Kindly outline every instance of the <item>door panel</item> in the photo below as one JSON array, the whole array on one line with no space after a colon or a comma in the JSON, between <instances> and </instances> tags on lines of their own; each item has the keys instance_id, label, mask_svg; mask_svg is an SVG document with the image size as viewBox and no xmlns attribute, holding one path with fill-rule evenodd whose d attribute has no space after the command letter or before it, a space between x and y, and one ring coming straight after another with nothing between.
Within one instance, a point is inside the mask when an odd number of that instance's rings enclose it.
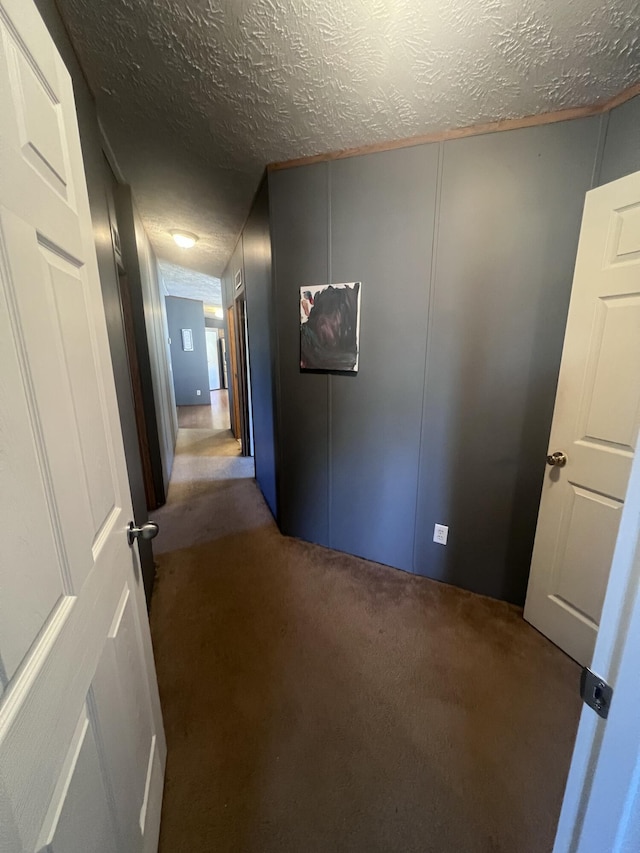
<instances>
[{"instance_id":1,"label":"door panel","mask_svg":"<svg viewBox=\"0 0 640 853\"><path fill-rule=\"evenodd\" d=\"M92 562L91 549L94 534L85 478L78 484L67 474L83 471L69 380L65 368L59 326L49 270L42 253L37 233L31 225L2 207L0 211L1 242L6 263L7 300L13 309L14 334L22 350L24 361L23 372L27 373L27 386L32 396L33 430L42 440L40 461L44 468L43 474L53 494L54 503L51 507L54 529L58 526L62 557L70 593L81 584ZM75 571L80 577L71 578ZM28 288L22 282L29 282Z\"/></svg>"},{"instance_id":2,"label":"door panel","mask_svg":"<svg viewBox=\"0 0 640 853\"><path fill-rule=\"evenodd\" d=\"M46 80L38 77L23 53L11 46L8 52L9 68L12 73L13 91L22 151L25 158L62 196L66 197L67 172L61 136L59 105L54 91L48 89Z\"/></svg>"},{"instance_id":3,"label":"door panel","mask_svg":"<svg viewBox=\"0 0 640 853\"><path fill-rule=\"evenodd\" d=\"M105 746L105 756L110 778L126 778L130 783L125 787L118 787L114 791L122 836L125 842L124 849L135 849L141 832L141 818L145 797L150 756L155 748L155 742L150 703L142 661L137 652L139 646L132 594L128 583L122 591L93 682L93 688L100 730Z\"/></svg>"},{"instance_id":4,"label":"door panel","mask_svg":"<svg viewBox=\"0 0 640 853\"><path fill-rule=\"evenodd\" d=\"M93 529L99 533L116 503L116 498L112 472L112 463L108 451L107 430L103 402L100 397L93 343L90 334L90 328L83 283L78 276L59 268L66 262L50 259L47 264L56 311L58 330L64 356L82 455L82 462L87 474L87 486L93 521Z\"/></svg>"},{"instance_id":5,"label":"door panel","mask_svg":"<svg viewBox=\"0 0 640 853\"><path fill-rule=\"evenodd\" d=\"M566 529L562 530L560 540L565 547L556 557L555 595L567 606L573 609L594 625L598 625L606 588L606 573L601 572L601 566L610 560L616 537L622 503L567 483L567 504L563 509L563 515L566 519ZM594 539L590 532L598 529L598 537Z\"/></svg>"},{"instance_id":6,"label":"door panel","mask_svg":"<svg viewBox=\"0 0 640 853\"><path fill-rule=\"evenodd\" d=\"M4 853L23 851L143 853L157 845L165 746L137 550L128 546L126 531L132 512L70 79L31 0L0 0L0 412L0 472L2 479L0 534L0 847Z\"/></svg>"},{"instance_id":7,"label":"door panel","mask_svg":"<svg viewBox=\"0 0 640 853\"><path fill-rule=\"evenodd\" d=\"M631 451L635 450L636 430L640 405L640 338L636 333L640 325L640 294L622 297L607 297L599 300L597 322L599 340L594 349L595 373L587 406L587 421L584 431L586 439L598 439Z\"/></svg>"},{"instance_id":8,"label":"door panel","mask_svg":"<svg viewBox=\"0 0 640 853\"><path fill-rule=\"evenodd\" d=\"M93 730L85 707L82 712L49 810L37 848L42 853L118 853L116 830L107 805L108 799Z\"/></svg>"},{"instance_id":9,"label":"door panel","mask_svg":"<svg viewBox=\"0 0 640 853\"><path fill-rule=\"evenodd\" d=\"M19 665L61 599L68 591L65 587L62 550L49 511L47 488L39 462L44 453L39 443L41 438L28 427L31 421L30 400L21 378L22 367L12 330L4 287L0 287L0 363L3 367L0 388L0 468L3 482L15 484L10 500L3 500L0 515L0 665L0 698ZM30 596L23 596L25 587L31 590ZM4 270L0 263L0 277L4 280ZM15 531L21 531L21 536L15 537ZM10 553L8 542L14 542ZM10 453L5 451L9 446L14 450ZM16 565L21 567L19 572L14 571Z\"/></svg>"},{"instance_id":10,"label":"door panel","mask_svg":"<svg viewBox=\"0 0 640 853\"><path fill-rule=\"evenodd\" d=\"M566 467L548 468L544 482L525 611L525 618L583 665L590 662L598 627L640 422L640 172L587 193L554 413L549 452L562 451L567 455Z\"/></svg>"}]
</instances>

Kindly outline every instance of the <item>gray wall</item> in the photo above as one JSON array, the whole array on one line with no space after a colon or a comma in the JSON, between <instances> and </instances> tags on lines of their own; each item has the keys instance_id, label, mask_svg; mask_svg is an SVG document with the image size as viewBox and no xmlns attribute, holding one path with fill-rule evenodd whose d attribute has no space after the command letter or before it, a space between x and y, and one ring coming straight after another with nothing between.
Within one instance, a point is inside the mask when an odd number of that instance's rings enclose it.
<instances>
[{"instance_id":1,"label":"gray wall","mask_svg":"<svg viewBox=\"0 0 640 853\"><path fill-rule=\"evenodd\" d=\"M431 310L417 514L415 571L499 598L521 603L525 596L583 204L596 161L601 120L596 118L452 141L443 146L436 268ZM445 547L432 542L435 522L450 526L449 544Z\"/></svg>"},{"instance_id":2,"label":"gray wall","mask_svg":"<svg viewBox=\"0 0 640 853\"><path fill-rule=\"evenodd\" d=\"M204 306L202 301L176 297L165 296L170 346L176 405L209 405L210 399L204 316ZM194 351L183 351L181 329L192 329ZM197 390L201 390L201 394L197 396Z\"/></svg>"},{"instance_id":3,"label":"gray wall","mask_svg":"<svg viewBox=\"0 0 640 853\"><path fill-rule=\"evenodd\" d=\"M640 95L630 100L610 112L599 183L607 183L628 174L640 170Z\"/></svg>"},{"instance_id":4,"label":"gray wall","mask_svg":"<svg viewBox=\"0 0 640 853\"><path fill-rule=\"evenodd\" d=\"M411 571L413 564L413 540L420 451L420 437L428 307L433 243L426 237L434 231L439 146L431 145L381 153L377 156L338 161L330 166L330 282L362 281L361 350L358 376L326 376L329 393L329 537L332 547Z\"/></svg>"},{"instance_id":5,"label":"gray wall","mask_svg":"<svg viewBox=\"0 0 640 853\"><path fill-rule=\"evenodd\" d=\"M265 178L260 185L247 220L231 258L222 276L223 300L225 307L225 335L227 339L226 349L228 364L230 413L233 421L233 394L229 358L229 332L226 326L226 308L233 306L237 297L244 292L247 314L249 361L250 403L249 414L253 437L256 480L274 517L278 518L277 449L275 424L276 376L275 328L268 184ZM239 271L242 276L242 286L236 290L236 275Z\"/></svg>"},{"instance_id":6,"label":"gray wall","mask_svg":"<svg viewBox=\"0 0 640 853\"><path fill-rule=\"evenodd\" d=\"M270 173L270 189L277 317L280 519L284 532L521 604L525 593L584 195L597 175L607 119L593 118L381 153ZM303 375L299 370L298 289L302 284L362 280L361 357L358 376ZM442 547L431 542L436 521L450 526L449 545Z\"/></svg>"},{"instance_id":7,"label":"gray wall","mask_svg":"<svg viewBox=\"0 0 640 853\"><path fill-rule=\"evenodd\" d=\"M225 325L223 320L221 319L210 317L205 316L205 327L213 328L224 329Z\"/></svg>"},{"instance_id":8,"label":"gray wall","mask_svg":"<svg viewBox=\"0 0 640 853\"><path fill-rule=\"evenodd\" d=\"M120 228L120 235L123 262L130 285L132 314L141 382L147 441L155 494L159 505L165 502L170 472L163 464L163 456L153 377L152 361L154 354L149 348L147 323L148 281L147 255L141 249L140 224L135 209L130 187L126 185L118 185L115 193L116 211Z\"/></svg>"},{"instance_id":9,"label":"gray wall","mask_svg":"<svg viewBox=\"0 0 640 853\"><path fill-rule=\"evenodd\" d=\"M300 285L329 282L329 166L323 163L269 174L269 188L275 293L276 343L278 355L278 375L277 379L279 522L282 532L329 546L329 412L330 408L329 383L327 375L301 374L299 368L299 289Z\"/></svg>"},{"instance_id":10,"label":"gray wall","mask_svg":"<svg viewBox=\"0 0 640 853\"><path fill-rule=\"evenodd\" d=\"M257 482L273 514L277 517L276 471L274 417L274 379L275 375L274 328L268 188L265 180L258 193L241 237L243 252L248 329L248 340L251 382L251 396L254 442L255 469Z\"/></svg>"},{"instance_id":11,"label":"gray wall","mask_svg":"<svg viewBox=\"0 0 640 853\"><path fill-rule=\"evenodd\" d=\"M160 457L165 494L168 492L178 428L176 407L171 370L171 358L169 348L169 337L165 303L161 290L157 260L134 203L133 208L133 218L135 230L135 239L139 263L147 346L148 350L157 428Z\"/></svg>"},{"instance_id":12,"label":"gray wall","mask_svg":"<svg viewBox=\"0 0 640 853\"><path fill-rule=\"evenodd\" d=\"M110 233L111 221L115 219L112 185L112 177L104 159L95 103L55 4L54 0L36 0L36 5L72 78L81 142L107 326L134 516L137 525L146 523L148 516L124 333L117 273ZM140 555L145 594L150 602L155 570L151 542L140 541Z\"/></svg>"}]
</instances>

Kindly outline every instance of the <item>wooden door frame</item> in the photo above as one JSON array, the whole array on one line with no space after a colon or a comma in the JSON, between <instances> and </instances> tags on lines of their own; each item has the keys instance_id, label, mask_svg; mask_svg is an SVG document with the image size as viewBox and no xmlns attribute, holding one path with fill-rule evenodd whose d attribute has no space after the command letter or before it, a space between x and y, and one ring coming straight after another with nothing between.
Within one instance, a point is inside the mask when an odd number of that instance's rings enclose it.
<instances>
[{"instance_id":1,"label":"wooden door frame","mask_svg":"<svg viewBox=\"0 0 640 853\"><path fill-rule=\"evenodd\" d=\"M242 446L242 456L251 456L249 383L248 372L248 351L246 333L246 298L244 289L242 289L235 298L236 343L238 362L238 377L240 389L240 435Z\"/></svg>"},{"instance_id":2,"label":"wooden door frame","mask_svg":"<svg viewBox=\"0 0 640 853\"><path fill-rule=\"evenodd\" d=\"M228 381L231 387L233 401L230 413L231 418L231 427L232 433L236 439L241 439L241 424L239 390L239 372L237 354L235 303L227 309L227 326L229 334L228 349L230 374Z\"/></svg>"}]
</instances>

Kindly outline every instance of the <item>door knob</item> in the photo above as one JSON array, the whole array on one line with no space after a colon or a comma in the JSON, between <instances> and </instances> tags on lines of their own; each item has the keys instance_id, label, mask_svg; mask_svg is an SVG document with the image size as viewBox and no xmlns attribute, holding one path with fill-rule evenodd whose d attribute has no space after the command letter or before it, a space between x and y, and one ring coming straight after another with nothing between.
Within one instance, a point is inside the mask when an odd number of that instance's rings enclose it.
<instances>
[{"instance_id":1,"label":"door knob","mask_svg":"<svg viewBox=\"0 0 640 853\"><path fill-rule=\"evenodd\" d=\"M564 467L567 462L567 457L565 453L561 451L557 451L547 456L547 465L554 467Z\"/></svg>"},{"instance_id":2,"label":"door knob","mask_svg":"<svg viewBox=\"0 0 640 853\"><path fill-rule=\"evenodd\" d=\"M157 523L149 521L140 527L136 527L132 520L127 531L127 536L129 545L132 546L134 541L139 538L146 540L150 540L156 537L159 531L159 527Z\"/></svg>"}]
</instances>

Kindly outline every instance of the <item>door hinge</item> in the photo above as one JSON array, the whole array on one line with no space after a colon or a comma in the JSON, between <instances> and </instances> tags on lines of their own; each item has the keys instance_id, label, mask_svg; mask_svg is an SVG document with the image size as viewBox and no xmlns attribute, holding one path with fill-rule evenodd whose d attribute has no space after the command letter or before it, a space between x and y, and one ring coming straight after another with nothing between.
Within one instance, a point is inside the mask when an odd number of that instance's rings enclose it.
<instances>
[{"instance_id":1,"label":"door hinge","mask_svg":"<svg viewBox=\"0 0 640 853\"><path fill-rule=\"evenodd\" d=\"M595 711L601 718L606 719L608 715L613 695L613 688L603 679L591 671L588 667L584 667L581 674L580 694L584 702Z\"/></svg>"}]
</instances>

